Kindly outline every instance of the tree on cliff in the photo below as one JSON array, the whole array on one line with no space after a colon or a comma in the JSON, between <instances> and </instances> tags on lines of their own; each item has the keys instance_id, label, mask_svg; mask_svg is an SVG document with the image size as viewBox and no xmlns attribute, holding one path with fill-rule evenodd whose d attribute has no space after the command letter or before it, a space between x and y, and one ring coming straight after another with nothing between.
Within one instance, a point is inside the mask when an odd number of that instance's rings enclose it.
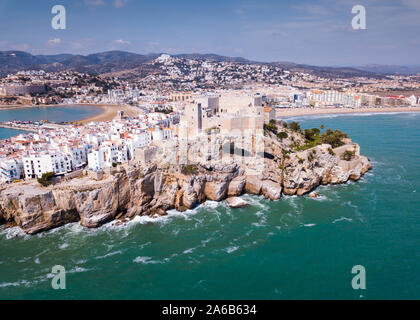
<instances>
[{"instance_id":1,"label":"tree on cliff","mask_svg":"<svg viewBox=\"0 0 420 320\"><path fill-rule=\"evenodd\" d=\"M42 186L46 187L50 185L51 185L51 180L52 178L55 174L55 172L48 172L43 174L42 174L41 178L38 178L37 180Z\"/></svg>"},{"instance_id":2,"label":"tree on cliff","mask_svg":"<svg viewBox=\"0 0 420 320\"><path fill-rule=\"evenodd\" d=\"M304 133L305 135L305 139L309 141L315 141L318 137L320 133L320 130L318 128L314 128L312 129L305 129Z\"/></svg>"},{"instance_id":3,"label":"tree on cliff","mask_svg":"<svg viewBox=\"0 0 420 320\"><path fill-rule=\"evenodd\" d=\"M278 139L280 139L280 141L283 141L283 139L287 139L288 137L288 136L287 132L281 131L283 132L279 132L277 135Z\"/></svg>"},{"instance_id":4,"label":"tree on cliff","mask_svg":"<svg viewBox=\"0 0 420 320\"><path fill-rule=\"evenodd\" d=\"M321 138L323 143L329 144L333 147L331 148L336 148L341 146L344 145L343 139L349 137L344 133L339 130L333 130L329 129L322 133Z\"/></svg>"}]
</instances>

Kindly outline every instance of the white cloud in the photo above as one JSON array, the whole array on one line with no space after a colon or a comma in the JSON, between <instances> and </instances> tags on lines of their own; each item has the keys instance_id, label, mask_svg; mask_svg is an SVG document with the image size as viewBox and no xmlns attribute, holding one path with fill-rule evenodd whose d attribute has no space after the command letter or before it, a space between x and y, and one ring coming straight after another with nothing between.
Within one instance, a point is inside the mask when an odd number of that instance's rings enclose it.
<instances>
[{"instance_id":1,"label":"white cloud","mask_svg":"<svg viewBox=\"0 0 420 320\"><path fill-rule=\"evenodd\" d=\"M95 48L95 42L93 39L87 38L88 39L83 39L72 41L70 44L71 48L74 50L80 51L81 50L90 50Z\"/></svg>"},{"instance_id":2,"label":"white cloud","mask_svg":"<svg viewBox=\"0 0 420 320\"><path fill-rule=\"evenodd\" d=\"M148 42L146 45L146 51L152 52L151 51L159 50L161 46L162 45L158 42Z\"/></svg>"},{"instance_id":3,"label":"white cloud","mask_svg":"<svg viewBox=\"0 0 420 320\"><path fill-rule=\"evenodd\" d=\"M116 44L123 45L130 45L131 43L131 42L120 39L116 40L114 40L115 45Z\"/></svg>"},{"instance_id":4,"label":"white cloud","mask_svg":"<svg viewBox=\"0 0 420 320\"><path fill-rule=\"evenodd\" d=\"M238 8L234 10L233 13L237 15L243 15L245 12L246 11L242 8Z\"/></svg>"},{"instance_id":5,"label":"white cloud","mask_svg":"<svg viewBox=\"0 0 420 320\"><path fill-rule=\"evenodd\" d=\"M420 10L420 1L418 0L402 0L402 3L406 6L412 9Z\"/></svg>"},{"instance_id":6,"label":"white cloud","mask_svg":"<svg viewBox=\"0 0 420 320\"><path fill-rule=\"evenodd\" d=\"M104 0L84 0L84 2L86 5L93 6L98 6L105 5L105 4Z\"/></svg>"},{"instance_id":7,"label":"white cloud","mask_svg":"<svg viewBox=\"0 0 420 320\"><path fill-rule=\"evenodd\" d=\"M17 43L12 43L8 41L0 41L0 50L6 50L22 51L26 51L29 49L29 45L24 43L19 44Z\"/></svg>"},{"instance_id":8,"label":"white cloud","mask_svg":"<svg viewBox=\"0 0 420 320\"><path fill-rule=\"evenodd\" d=\"M296 5L292 5L292 8L297 10L305 12L310 15L319 16L329 15L331 13L329 7L324 5L301 4L300 4Z\"/></svg>"},{"instance_id":9,"label":"white cloud","mask_svg":"<svg viewBox=\"0 0 420 320\"><path fill-rule=\"evenodd\" d=\"M59 38L55 38L48 41L49 46L50 45L54 45L59 44L61 43L61 39Z\"/></svg>"},{"instance_id":10,"label":"white cloud","mask_svg":"<svg viewBox=\"0 0 420 320\"><path fill-rule=\"evenodd\" d=\"M89 6L103 6L108 4L104 1L106 0L84 0L84 3ZM112 3L113 7L117 8L121 8L125 6L127 2L127 0L113 0Z\"/></svg>"},{"instance_id":11,"label":"white cloud","mask_svg":"<svg viewBox=\"0 0 420 320\"><path fill-rule=\"evenodd\" d=\"M126 40L120 39L118 39L113 41L108 44L108 50L117 50L121 49L121 47L131 46L131 42Z\"/></svg>"},{"instance_id":12,"label":"white cloud","mask_svg":"<svg viewBox=\"0 0 420 320\"><path fill-rule=\"evenodd\" d=\"M120 8L125 6L126 2L125 0L114 0L113 6L116 8Z\"/></svg>"}]
</instances>

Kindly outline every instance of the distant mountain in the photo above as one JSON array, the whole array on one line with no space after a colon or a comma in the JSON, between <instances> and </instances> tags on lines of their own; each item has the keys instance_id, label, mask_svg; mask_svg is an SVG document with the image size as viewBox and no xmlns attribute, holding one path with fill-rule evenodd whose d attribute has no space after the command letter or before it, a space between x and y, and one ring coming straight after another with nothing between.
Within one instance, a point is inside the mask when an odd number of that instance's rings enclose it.
<instances>
[{"instance_id":1,"label":"distant mountain","mask_svg":"<svg viewBox=\"0 0 420 320\"><path fill-rule=\"evenodd\" d=\"M314 66L302 64L298 64L291 62L275 62L274 64L283 68L283 69L295 72L300 72L307 73L318 76L328 78L335 78L340 77L344 78L355 77L372 77L377 78L382 76L377 74L377 73L366 70L361 70L356 68L346 67L330 67Z\"/></svg>"},{"instance_id":2,"label":"distant mountain","mask_svg":"<svg viewBox=\"0 0 420 320\"><path fill-rule=\"evenodd\" d=\"M145 75L155 71L149 63L161 55L161 53L153 53L145 55L121 51L111 51L86 55L61 54L55 55L32 55L26 52L18 51L0 51L0 76L16 72L22 70L37 69L43 69L47 71L58 71L68 69L84 72L99 74L109 74L121 72L130 72L130 70L137 70L132 74ZM181 54L173 55L173 57L181 59L190 59L199 61L222 62L227 62L243 64L261 64L277 66L285 70L308 73L328 78L361 76L374 77L381 77L381 75L392 73L408 74L420 69L420 66L407 67L401 66L383 66L373 65L355 68L341 67L322 67L299 64L291 62L276 62L266 63L253 61L240 57L228 57L215 54L202 54L194 53L192 54Z\"/></svg>"},{"instance_id":3,"label":"distant mountain","mask_svg":"<svg viewBox=\"0 0 420 320\"><path fill-rule=\"evenodd\" d=\"M93 65L111 65L109 64L119 65L123 68L128 67L134 67L145 62L152 60L159 56L158 54L152 55L143 55L132 53L120 51L110 51L106 52L98 53L85 56L78 55L70 58L62 63L65 65L70 66L76 66L80 65L84 66Z\"/></svg>"},{"instance_id":4,"label":"distant mountain","mask_svg":"<svg viewBox=\"0 0 420 320\"><path fill-rule=\"evenodd\" d=\"M45 69L50 70L49 65L59 60L62 55L58 55L55 59L52 59L53 56L35 56L25 52L19 51L0 51L0 76L4 76L8 74L23 70L33 69L37 70L45 67Z\"/></svg>"},{"instance_id":5,"label":"distant mountain","mask_svg":"<svg viewBox=\"0 0 420 320\"><path fill-rule=\"evenodd\" d=\"M157 58L159 54L142 55L133 53L118 51L110 51L107 52L92 54L86 56L76 55L62 62L63 66L80 71L100 74L102 73L117 72L123 70L132 69Z\"/></svg>"},{"instance_id":6,"label":"distant mountain","mask_svg":"<svg viewBox=\"0 0 420 320\"><path fill-rule=\"evenodd\" d=\"M382 65L372 64L370 65L363 66L359 67L356 67L357 69L371 72L381 74L391 74L398 75L396 74L407 75L411 75L420 74L420 65L401 66L399 65Z\"/></svg>"},{"instance_id":7,"label":"distant mountain","mask_svg":"<svg viewBox=\"0 0 420 320\"><path fill-rule=\"evenodd\" d=\"M156 54L143 55L120 51L111 51L87 55L88 56L67 54L51 55L39 55L35 56L25 52L17 51L0 51L0 76L15 72L22 70L35 69L44 69L47 71L57 71L67 69L71 69L83 72L100 73L114 72L134 68L146 62L151 61L160 55Z\"/></svg>"},{"instance_id":8,"label":"distant mountain","mask_svg":"<svg viewBox=\"0 0 420 320\"><path fill-rule=\"evenodd\" d=\"M24 68L40 64L42 63L40 59L28 53L20 51L0 51L0 68L8 68L12 69L17 68Z\"/></svg>"},{"instance_id":9,"label":"distant mountain","mask_svg":"<svg viewBox=\"0 0 420 320\"><path fill-rule=\"evenodd\" d=\"M34 57L38 58L41 63L44 64L61 63L69 59L74 56L71 54L60 54L56 55L38 55Z\"/></svg>"},{"instance_id":10,"label":"distant mountain","mask_svg":"<svg viewBox=\"0 0 420 320\"><path fill-rule=\"evenodd\" d=\"M205 61L222 62L227 62L246 63L255 63L255 61L251 61L247 59L240 57L228 57L215 54L202 54L194 53L192 54L182 54L174 55L174 57L188 59Z\"/></svg>"}]
</instances>

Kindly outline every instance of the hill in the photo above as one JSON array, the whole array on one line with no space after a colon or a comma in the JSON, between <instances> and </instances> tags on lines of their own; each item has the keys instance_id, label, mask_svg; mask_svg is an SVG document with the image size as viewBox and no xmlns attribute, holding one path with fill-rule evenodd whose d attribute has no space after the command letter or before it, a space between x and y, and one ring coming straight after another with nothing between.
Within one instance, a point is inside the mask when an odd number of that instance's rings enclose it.
<instances>
[{"instance_id":1,"label":"hill","mask_svg":"<svg viewBox=\"0 0 420 320\"><path fill-rule=\"evenodd\" d=\"M145 55L121 51L112 51L83 55L64 54L50 55L32 55L29 53L21 51L0 51L0 76L2 76L22 70L27 70L31 69L36 70L43 69L47 71L58 71L67 69L96 74L105 74L121 72L135 76L143 77L154 73L159 66L153 66L152 63L162 53L153 53ZM373 77L379 77L392 71L397 72L403 72L407 73L411 70L403 67L381 68L377 66L370 66L357 68L343 67L323 67L300 64L289 62L261 62L253 61L240 57L230 57L213 54L203 54L194 53L190 54L184 54L172 55L181 63L185 63L191 59L199 63L209 62L212 63L227 63L247 65L264 65L278 67L285 70L308 73L328 78L347 78L356 76Z\"/></svg>"}]
</instances>

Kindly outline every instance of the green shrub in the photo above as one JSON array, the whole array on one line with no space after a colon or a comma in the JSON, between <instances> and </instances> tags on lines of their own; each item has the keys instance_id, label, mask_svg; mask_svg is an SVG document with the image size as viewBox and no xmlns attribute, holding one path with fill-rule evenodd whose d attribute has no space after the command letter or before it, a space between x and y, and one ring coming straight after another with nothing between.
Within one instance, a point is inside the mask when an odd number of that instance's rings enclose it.
<instances>
[{"instance_id":1,"label":"green shrub","mask_svg":"<svg viewBox=\"0 0 420 320\"><path fill-rule=\"evenodd\" d=\"M299 141L295 141L291 143L290 146L293 149L297 151L300 151L302 147Z\"/></svg>"},{"instance_id":2,"label":"green shrub","mask_svg":"<svg viewBox=\"0 0 420 320\"><path fill-rule=\"evenodd\" d=\"M350 161L354 158L355 154L355 152L354 151L346 150L342 155L342 160L349 161Z\"/></svg>"},{"instance_id":3,"label":"green shrub","mask_svg":"<svg viewBox=\"0 0 420 320\"><path fill-rule=\"evenodd\" d=\"M38 178L37 180L42 186L46 187L50 185L51 185L51 178L55 176L55 172L49 172L42 174L41 178Z\"/></svg>"},{"instance_id":4,"label":"green shrub","mask_svg":"<svg viewBox=\"0 0 420 320\"><path fill-rule=\"evenodd\" d=\"M287 139L288 137L288 136L287 132L282 132L284 131L280 132L277 134L277 138L281 141L283 141L283 139Z\"/></svg>"},{"instance_id":5,"label":"green shrub","mask_svg":"<svg viewBox=\"0 0 420 320\"><path fill-rule=\"evenodd\" d=\"M275 134L277 134L278 130L277 126L275 124L271 124L272 123L268 124L264 124L264 131L269 131Z\"/></svg>"},{"instance_id":6,"label":"green shrub","mask_svg":"<svg viewBox=\"0 0 420 320\"><path fill-rule=\"evenodd\" d=\"M315 158L313 153L309 153L308 157L308 161L311 162L313 162Z\"/></svg>"},{"instance_id":7,"label":"green shrub","mask_svg":"<svg viewBox=\"0 0 420 320\"><path fill-rule=\"evenodd\" d=\"M154 112L160 113L169 114L173 112L173 109L171 108L165 109L167 108L156 108L155 107Z\"/></svg>"},{"instance_id":8,"label":"green shrub","mask_svg":"<svg viewBox=\"0 0 420 320\"><path fill-rule=\"evenodd\" d=\"M283 158L286 159L290 159L289 153L290 155L291 151L289 150L283 149L281 150Z\"/></svg>"},{"instance_id":9,"label":"green shrub","mask_svg":"<svg viewBox=\"0 0 420 320\"><path fill-rule=\"evenodd\" d=\"M295 147L297 151L301 151L310 149L315 147L321 144L328 144L332 146L332 148L336 148L344 145L343 139L348 137L347 135L339 130L334 130L328 129L320 135L320 131L318 128L306 129L304 133L305 139L305 145ZM330 153L332 155L334 155L334 152Z\"/></svg>"},{"instance_id":10,"label":"green shrub","mask_svg":"<svg viewBox=\"0 0 420 320\"><path fill-rule=\"evenodd\" d=\"M189 175L196 174L198 171L197 165L193 164L188 164L190 165L184 165L181 170L181 172L185 175Z\"/></svg>"},{"instance_id":11,"label":"green shrub","mask_svg":"<svg viewBox=\"0 0 420 320\"><path fill-rule=\"evenodd\" d=\"M329 154L333 156L335 156L336 155L332 148L330 146L328 149Z\"/></svg>"},{"instance_id":12,"label":"green shrub","mask_svg":"<svg viewBox=\"0 0 420 320\"><path fill-rule=\"evenodd\" d=\"M349 137L344 133L339 130L334 130L328 129L320 136L322 143L329 144L334 148L340 147L340 146L344 145L343 139Z\"/></svg>"},{"instance_id":13,"label":"green shrub","mask_svg":"<svg viewBox=\"0 0 420 320\"><path fill-rule=\"evenodd\" d=\"M204 131L209 134L210 133L214 133L212 132L218 133L220 132L220 128L217 126L212 126L214 127L208 128Z\"/></svg>"},{"instance_id":14,"label":"green shrub","mask_svg":"<svg viewBox=\"0 0 420 320\"><path fill-rule=\"evenodd\" d=\"M302 130L299 124L300 123L295 122L291 122L289 125L289 128L293 131L298 132L302 132Z\"/></svg>"},{"instance_id":15,"label":"green shrub","mask_svg":"<svg viewBox=\"0 0 420 320\"><path fill-rule=\"evenodd\" d=\"M308 141L314 141L319 137L320 131L318 128L315 128L311 129L305 129L304 133L305 135L305 139Z\"/></svg>"}]
</instances>

